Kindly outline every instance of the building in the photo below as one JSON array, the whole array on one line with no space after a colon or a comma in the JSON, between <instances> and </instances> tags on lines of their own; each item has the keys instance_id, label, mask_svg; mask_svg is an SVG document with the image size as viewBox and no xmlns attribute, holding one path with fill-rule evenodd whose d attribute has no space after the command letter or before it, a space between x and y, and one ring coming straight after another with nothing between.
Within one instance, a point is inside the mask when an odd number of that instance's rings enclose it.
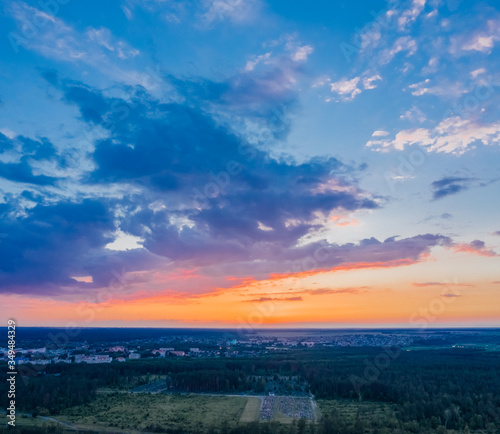
<instances>
[{"instance_id":1,"label":"building","mask_svg":"<svg viewBox=\"0 0 500 434\"><path fill-rule=\"evenodd\" d=\"M185 356L185 352L183 351L172 351L169 353L176 356L181 356L179 357Z\"/></svg>"},{"instance_id":2,"label":"building","mask_svg":"<svg viewBox=\"0 0 500 434\"><path fill-rule=\"evenodd\" d=\"M82 363L82 362L90 364L111 363L112 359L109 355L94 355L90 356L82 355L76 355L75 358L75 363Z\"/></svg>"},{"instance_id":3,"label":"building","mask_svg":"<svg viewBox=\"0 0 500 434\"><path fill-rule=\"evenodd\" d=\"M41 354L46 353L46 347L42 347L44 348L32 349L27 349L22 352L24 352L30 354Z\"/></svg>"},{"instance_id":4,"label":"building","mask_svg":"<svg viewBox=\"0 0 500 434\"><path fill-rule=\"evenodd\" d=\"M31 363L33 365L46 365L51 364L51 360L49 359L40 359L38 360L32 360L28 363Z\"/></svg>"},{"instance_id":5,"label":"building","mask_svg":"<svg viewBox=\"0 0 500 434\"><path fill-rule=\"evenodd\" d=\"M137 353L134 352L129 354L129 359L134 360L136 360L141 358L141 355L138 353Z\"/></svg>"}]
</instances>

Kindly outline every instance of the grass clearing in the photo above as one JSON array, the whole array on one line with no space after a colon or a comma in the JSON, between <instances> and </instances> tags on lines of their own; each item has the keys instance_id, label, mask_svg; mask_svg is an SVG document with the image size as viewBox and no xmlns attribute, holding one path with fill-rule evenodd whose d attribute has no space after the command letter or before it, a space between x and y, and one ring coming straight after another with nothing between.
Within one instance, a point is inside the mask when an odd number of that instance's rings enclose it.
<instances>
[{"instance_id":1,"label":"grass clearing","mask_svg":"<svg viewBox=\"0 0 500 434\"><path fill-rule=\"evenodd\" d=\"M249 398L241 397L207 396L193 395L162 395L140 394L119 394L103 396L98 396L96 400L89 404L75 407L66 410L57 418L74 424L82 428L106 431L115 429L145 431L153 431L157 429L176 429L180 428L208 430L209 426L219 426L222 421L226 421L230 427L238 424L245 409Z\"/></svg>"},{"instance_id":2,"label":"grass clearing","mask_svg":"<svg viewBox=\"0 0 500 434\"><path fill-rule=\"evenodd\" d=\"M260 417L260 408L262 400L258 398L250 397L247 401L246 405L242 414L240 418L240 423L246 423L256 421L258 421Z\"/></svg>"}]
</instances>

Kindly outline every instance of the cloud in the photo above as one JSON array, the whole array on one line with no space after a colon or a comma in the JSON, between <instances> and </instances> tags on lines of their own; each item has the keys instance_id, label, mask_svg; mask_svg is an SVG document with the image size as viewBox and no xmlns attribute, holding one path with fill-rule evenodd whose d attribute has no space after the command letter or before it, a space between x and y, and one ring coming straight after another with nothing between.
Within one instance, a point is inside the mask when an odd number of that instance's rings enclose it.
<instances>
[{"instance_id":1,"label":"cloud","mask_svg":"<svg viewBox=\"0 0 500 434\"><path fill-rule=\"evenodd\" d=\"M293 301L291 302L298 301L303 301L303 298L299 296L295 296L293 297L286 297L282 298L278 297L261 297L257 299L247 300L243 301L246 302L260 303L262 302L275 301L282 302L289 301L287 302Z\"/></svg>"},{"instance_id":2,"label":"cloud","mask_svg":"<svg viewBox=\"0 0 500 434\"><path fill-rule=\"evenodd\" d=\"M313 47L309 45L306 45L298 47L292 55L292 60L296 62L299 62L307 60L308 56L314 51Z\"/></svg>"},{"instance_id":3,"label":"cloud","mask_svg":"<svg viewBox=\"0 0 500 434\"><path fill-rule=\"evenodd\" d=\"M19 261L19 274L13 267L1 283L2 288L20 292L57 292L56 288L65 287L63 291L82 291L90 285L95 288L109 280L110 261L129 270L152 271L155 263L161 262L180 267L213 267L213 276L227 275L214 270L223 263L233 264L245 274L256 259L256 272L287 271L293 262L313 253L314 244L298 247L300 238L319 229L328 222L327 216L335 210L375 209L379 204L356 186L355 176L359 169L348 166L333 158L317 158L299 163L275 157L251 144L216 122L212 116L188 99L181 103L163 103L148 95L139 86L129 94L130 101L109 97L85 84L62 79L52 73L46 73L46 79L61 92L63 101L78 108L81 120L90 128L101 128L105 133L95 139L91 158L93 162L78 181L90 190L119 186L121 194L104 199L56 198L50 203L41 203L19 215L11 208L0 232L11 233L10 244L17 246L11 257ZM211 88L206 82L209 94L202 97L200 89L196 89L196 101L203 97L208 103L214 96L220 105L232 106L233 101L222 97L231 87L225 82ZM28 240L19 241L23 227L28 234L38 225L47 225L48 229L38 235L37 248L32 248L32 260L21 260L30 249ZM110 250L118 235L123 239L134 240L133 250ZM25 142L25 148L32 147L31 155L51 154L51 148L42 151L44 142ZM279 259L281 266L265 265L267 259ZM75 280L71 276L90 276L88 283ZM76 223L83 215L88 219L80 225ZM31 269L29 279L25 276L27 268ZM218 276L212 283L218 284Z\"/></svg>"},{"instance_id":4,"label":"cloud","mask_svg":"<svg viewBox=\"0 0 500 434\"><path fill-rule=\"evenodd\" d=\"M332 289L328 288L313 289L304 291L303 292L311 295L342 294L356 294L365 293L368 288L370 287L366 286L359 287L352 287Z\"/></svg>"},{"instance_id":5,"label":"cloud","mask_svg":"<svg viewBox=\"0 0 500 434\"><path fill-rule=\"evenodd\" d=\"M481 123L472 119L465 119L458 116L447 118L441 121L437 126L432 129L422 128L401 130L392 140L390 138L367 142L366 146L382 151L391 149L402 150L409 146L416 145L424 146L428 152L436 152L449 153L461 155L471 149L475 149L476 145L480 143L486 146L500 145L500 122L487 123Z\"/></svg>"},{"instance_id":6,"label":"cloud","mask_svg":"<svg viewBox=\"0 0 500 434\"><path fill-rule=\"evenodd\" d=\"M353 100L355 96L361 93L361 89L358 88L358 84L360 80L360 77L356 77L352 79L342 79L336 82L330 84L331 91L338 94L345 101L349 101Z\"/></svg>"},{"instance_id":7,"label":"cloud","mask_svg":"<svg viewBox=\"0 0 500 434\"><path fill-rule=\"evenodd\" d=\"M58 178L44 174L43 168L51 163L55 163L59 167L65 165L64 160L57 155L54 145L46 138L35 140L22 136L16 136L13 134L9 134L10 138L0 132L0 135L0 177L11 181L41 186L46 186L53 185L57 182ZM51 173L47 169L46 173ZM5 161L1 161L2 157Z\"/></svg>"},{"instance_id":8,"label":"cloud","mask_svg":"<svg viewBox=\"0 0 500 434\"><path fill-rule=\"evenodd\" d=\"M482 181L477 178L467 177L445 177L441 179L436 181L431 184L433 191L433 199L435 200L443 198L447 196L461 192L469 189L474 187L484 187L489 185L494 182L498 181L498 179L494 179L486 181Z\"/></svg>"},{"instance_id":9,"label":"cloud","mask_svg":"<svg viewBox=\"0 0 500 434\"><path fill-rule=\"evenodd\" d=\"M139 50L135 49L131 47L123 41L115 41L113 36L110 30L102 27L98 29L91 28L87 30L86 34L89 40L105 48L109 51L114 52L122 59L126 59L130 57L134 57L140 54Z\"/></svg>"},{"instance_id":10,"label":"cloud","mask_svg":"<svg viewBox=\"0 0 500 434\"><path fill-rule=\"evenodd\" d=\"M18 31L11 34L11 42L16 51L21 47L38 52L48 58L66 62L87 64L104 74L112 77L123 83L136 84L138 75L135 71L125 69L119 64L125 60L137 56L141 53L124 41L114 37L109 29L102 27L97 29L90 27L84 32L79 32L59 18L48 14L23 2L11 2L8 9L12 17L16 20ZM33 37L25 37L23 31L27 23L31 23L44 23L36 26L33 31Z\"/></svg>"},{"instance_id":11,"label":"cloud","mask_svg":"<svg viewBox=\"0 0 500 434\"><path fill-rule=\"evenodd\" d=\"M412 285L416 287L421 287L438 286L448 286L449 284L450 283L436 282L426 282L422 283L413 283Z\"/></svg>"},{"instance_id":12,"label":"cloud","mask_svg":"<svg viewBox=\"0 0 500 434\"><path fill-rule=\"evenodd\" d=\"M485 74L487 72L485 68L479 68L470 72L470 74L472 78L476 78L480 75Z\"/></svg>"},{"instance_id":13,"label":"cloud","mask_svg":"<svg viewBox=\"0 0 500 434\"><path fill-rule=\"evenodd\" d=\"M445 197L468 189L476 180L475 178L446 177L439 180L435 181L431 184L433 189L433 199L435 200L440 199Z\"/></svg>"},{"instance_id":14,"label":"cloud","mask_svg":"<svg viewBox=\"0 0 500 434\"><path fill-rule=\"evenodd\" d=\"M51 206L38 205L29 210L29 214L25 216L16 216L13 209L9 207L4 210L0 225L0 232L8 234L0 245L0 286L18 292L59 293L64 286L77 286L81 284L71 280L70 275L89 274L86 268L92 259L92 251L110 241L106 233L114 228L112 213L99 201L85 200L80 203L61 202Z\"/></svg>"},{"instance_id":15,"label":"cloud","mask_svg":"<svg viewBox=\"0 0 500 434\"><path fill-rule=\"evenodd\" d=\"M223 81L212 81L200 77L180 78L170 75L166 77L166 81L171 84L177 92L191 104L196 104L202 107L205 111L216 114L219 122L239 133L243 132L248 139L254 142L266 142L284 139L289 132L291 119L298 105L300 81L304 73L303 64L306 59L301 53L311 52L312 47L303 52L304 45L297 40L295 35L286 35L273 43L273 50L250 58L242 70L228 77Z\"/></svg>"},{"instance_id":16,"label":"cloud","mask_svg":"<svg viewBox=\"0 0 500 434\"><path fill-rule=\"evenodd\" d=\"M412 285L416 287L425 287L440 286L451 287L449 286L458 287L456 286L465 287L470 287L473 285L465 284L459 284L455 282L454 283L450 282L426 282L422 283L413 283Z\"/></svg>"},{"instance_id":17,"label":"cloud","mask_svg":"<svg viewBox=\"0 0 500 434\"><path fill-rule=\"evenodd\" d=\"M483 29L475 31L468 35L461 35L455 38L451 47L452 52L462 54L463 52L474 51L480 52L486 54L490 54L496 42L500 40L500 19L490 19L487 20Z\"/></svg>"},{"instance_id":18,"label":"cloud","mask_svg":"<svg viewBox=\"0 0 500 434\"><path fill-rule=\"evenodd\" d=\"M417 107L414 104L410 109L404 112L400 117L400 119L409 121L422 123L426 121L427 119L426 115Z\"/></svg>"},{"instance_id":19,"label":"cloud","mask_svg":"<svg viewBox=\"0 0 500 434\"><path fill-rule=\"evenodd\" d=\"M145 273L152 288L160 289L162 284L154 281L154 268L160 264L168 264L171 270L199 268L199 274L206 277L202 287L194 281L182 291L194 293L221 287L221 279L231 274L239 279L250 274L264 279L273 273L316 272L339 268L351 269L408 265L424 258L435 245L448 245L451 241L446 237L428 234L400 240L393 238L381 242L373 238L342 245L324 242L299 242L304 236L320 230L328 220L318 220L318 215L328 215L336 211L378 208L376 201L357 187L352 177L358 171L333 158L318 158L300 163L278 159L251 145L214 121L210 115L189 103L161 103L138 89L130 98L135 107L124 116L123 110L113 111L113 107L130 107L115 98L109 98L87 85L52 78L52 84L60 89L66 102L77 106L83 122L107 130L106 138L97 139L92 157L96 166L81 180L90 185L127 185L130 193L106 199L62 201L56 204L39 204L20 217L13 208L6 208L0 232L10 234L0 247L15 246L13 250L1 252L5 258L1 287L6 291L63 296L109 285L111 270L124 268L130 275L135 270ZM113 252L105 247L115 240L117 230L133 239L140 239L143 248ZM186 284L176 279L168 289L175 292ZM90 276L88 282L75 280L72 276Z\"/></svg>"},{"instance_id":20,"label":"cloud","mask_svg":"<svg viewBox=\"0 0 500 434\"><path fill-rule=\"evenodd\" d=\"M410 23L414 22L424 9L426 4L426 0L413 0L410 8L404 10L400 15L397 20L399 30L406 30Z\"/></svg>"},{"instance_id":21,"label":"cloud","mask_svg":"<svg viewBox=\"0 0 500 434\"><path fill-rule=\"evenodd\" d=\"M364 90L368 90L373 89L377 87L374 83L381 80L381 76L378 74L362 77L355 77L351 79L344 78L336 82L330 83L330 88L332 92L338 94L341 100L346 101L351 101Z\"/></svg>"},{"instance_id":22,"label":"cloud","mask_svg":"<svg viewBox=\"0 0 500 434\"><path fill-rule=\"evenodd\" d=\"M459 252L475 254L477 255L491 257L498 256L493 250L486 248L485 243L480 240L475 240L469 243L462 243L454 245L452 249L456 252Z\"/></svg>"},{"instance_id":23,"label":"cloud","mask_svg":"<svg viewBox=\"0 0 500 434\"><path fill-rule=\"evenodd\" d=\"M391 47L381 51L380 56L380 63L383 65L390 63L397 54L401 52L406 52L406 58L415 54L417 50L417 45L416 41L412 38L408 36L403 36L396 39Z\"/></svg>"},{"instance_id":24,"label":"cloud","mask_svg":"<svg viewBox=\"0 0 500 434\"><path fill-rule=\"evenodd\" d=\"M202 14L202 16L207 22L211 23L215 21L222 21L227 20L237 24L244 24L252 21L257 17L262 5L259 0L204 0L203 3L205 10Z\"/></svg>"}]
</instances>

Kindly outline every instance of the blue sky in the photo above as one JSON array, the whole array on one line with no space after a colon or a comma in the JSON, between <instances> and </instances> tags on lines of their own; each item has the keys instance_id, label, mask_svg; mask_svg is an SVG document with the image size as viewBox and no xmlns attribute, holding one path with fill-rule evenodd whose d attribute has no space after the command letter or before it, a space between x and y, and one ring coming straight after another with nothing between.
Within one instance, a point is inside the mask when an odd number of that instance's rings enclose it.
<instances>
[{"instance_id":1,"label":"blue sky","mask_svg":"<svg viewBox=\"0 0 500 434\"><path fill-rule=\"evenodd\" d=\"M500 141L500 11L495 1L425 0L359 2L337 1L314 2L242 0L82 2L77 0L3 1L0 16L0 224L0 284L10 303L16 302L23 316L38 302L76 303L108 287L113 270L125 270L131 283L113 295L121 303L161 296L167 301L199 297L226 289L228 294L249 278L265 283L274 274L335 272L336 268L394 268L393 273L371 274L390 305L395 304L402 285L419 292L418 276L425 273L425 282L457 281L475 288L443 321L461 324L500 324L487 305L498 296ZM313 302L298 294L304 314L292 309L299 324L313 317ZM191 324L188 310L181 316L154 317L157 322ZM335 253L323 263L307 261L322 246ZM389 311L386 320L405 324L405 314ZM336 277L328 274L320 282L335 293ZM365 320L353 314L353 324L383 323L380 317ZM366 306L371 294L352 299L353 306ZM274 322L294 323L292 313ZM317 322L332 325L338 322L335 316ZM458 306L471 296L470 311ZM109 325L111 311L98 324ZM197 270L190 284L178 276L190 276ZM409 274L402 284L399 275L402 269Z\"/></svg>"}]
</instances>

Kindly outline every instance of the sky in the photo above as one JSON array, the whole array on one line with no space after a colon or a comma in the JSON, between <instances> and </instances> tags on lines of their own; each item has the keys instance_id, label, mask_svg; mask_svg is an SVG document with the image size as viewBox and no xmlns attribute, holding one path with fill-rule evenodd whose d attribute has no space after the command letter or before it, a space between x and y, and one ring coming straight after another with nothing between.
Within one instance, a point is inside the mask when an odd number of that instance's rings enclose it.
<instances>
[{"instance_id":1,"label":"sky","mask_svg":"<svg viewBox=\"0 0 500 434\"><path fill-rule=\"evenodd\" d=\"M208 0L128 0L111 2L67 0L5 1L0 4L0 310L2 318L14 318L19 326L104 327L235 327L246 329L265 327L500 327L500 55L500 9L497 1L425 0L386 1Z\"/></svg>"}]
</instances>

